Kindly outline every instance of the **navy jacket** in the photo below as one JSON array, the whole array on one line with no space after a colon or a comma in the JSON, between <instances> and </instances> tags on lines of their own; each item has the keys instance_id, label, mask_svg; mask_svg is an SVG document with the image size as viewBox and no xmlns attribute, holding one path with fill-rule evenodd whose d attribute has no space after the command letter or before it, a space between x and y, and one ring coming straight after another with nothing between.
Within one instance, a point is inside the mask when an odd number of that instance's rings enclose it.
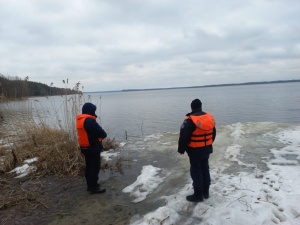
<instances>
[{"instance_id":1,"label":"navy jacket","mask_svg":"<svg viewBox=\"0 0 300 225\"><path fill-rule=\"evenodd\" d=\"M107 134L102 128L95 120L91 118L87 118L84 123L84 127L88 135L89 142L91 146L94 146L101 147L102 150L103 148L102 143L99 143L98 138L103 138L103 139L107 137ZM91 103L85 103L83 106L82 110L82 114L87 114L98 117L95 115L96 110L96 106Z\"/></svg>"}]
</instances>

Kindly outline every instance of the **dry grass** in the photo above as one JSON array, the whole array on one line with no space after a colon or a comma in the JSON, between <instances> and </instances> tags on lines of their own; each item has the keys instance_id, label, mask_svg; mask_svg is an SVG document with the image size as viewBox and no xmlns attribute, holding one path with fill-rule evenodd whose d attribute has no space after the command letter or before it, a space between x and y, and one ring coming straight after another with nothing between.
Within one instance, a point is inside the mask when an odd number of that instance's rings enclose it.
<instances>
[{"instance_id":1,"label":"dry grass","mask_svg":"<svg viewBox=\"0 0 300 225\"><path fill-rule=\"evenodd\" d=\"M115 138L107 138L103 140L103 146L105 150L116 149L120 146L119 145L117 141L116 142Z\"/></svg>"},{"instance_id":2,"label":"dry grass","mask_svg":"<svg viewBox=\"0 0 300 225\"><path fill-rule=\"evenodd\" d=\"M42 176L51 175L60 177L67 176L77 176L83 174L84 160L77 143L76 116L81 113L82 105L87 101L91 101L90 96L86 98L83 94L77 95L69 95L66 92L58 102L51 98L42 101L39 99L32 100L29 105L23 104L17 108L6 104L3 109L4 113L10 125L6 129L10 132L9 137L6 137L8 143L14 143L10 148L0 149L0 156L5 156L4 164L0 165L0 173L8 172L18 166L23 165L24 160L36 157L39 158L37 162L32 163L37 169L34 176ZM115 139L106 138L103 143L105 149L117 149L118 145ZM50 103L53 112L49 112L49 108L43 106L43 101ZM79 81L73 89L80 91L80 83ZM63 80L67 90L68 79ZM116 165L109 165L110 168ZM104 169L109 168L106 165ZM101 109L101 102L99 108Z\"/></svg>"},{"instance_id":3,"label":"dry grass","mask_svg":"<svg viewBox=\"0 0 300 225\"><path fill-rule=\"evenodd\" d=\"M21 204L27 209L30 210L40 207L47 207L46 203L43 202L44 197L39 189L34 186L38 185L42 185L38 179L48 177L56 177L68 179L70 177L83 176L84 170L84 159L78 146L77 141L76 142L71 139L69 133L63 130L59 130L44 126L37 126L31 127L27 126L22 128L25 130L22 137L16 145L9 151L2 149L1 154L5 155L4 165L0 170L1 177L0 180L0 212L6 210L10 209ZM36 171L20 179L13 179L15 174L6 173L13 169L24 164L24 160L33 158L38 156L38 160L30 164L36 167ZM122 166L123 158L120 157L116 159L108 162L102 161L101 166L101 170L108 170L122 173ZM114 149L118 147L117 141L107 138L103 144L106 149ZM35 180L35 184L25 189L24 189L21 184L29 180Z\"/></svg>"},{"instance_id":4,"label":"dry grass","mask_svg":"<svg viewBox=\"0 0 300 225\"><path fill-rule=\"evenodd\" d=\"M44 126L37 127L35 126L31 127L27 126L25 129L25 134L21 140L19 140L12 150L10 156L6 158L3 173L11 170L17 166L23 165L24 160L38 157L38 161L33 164L38 168L34 176L43 176L47 175L62 176L68 175L69 176L76 176L81 174L83 163L83 159L75 142L70 140L68 133L62 130L57 130Z\"/></svg>"},{"instance_id":5,"label":"dry grass","mask_svg":"<svg viewBox=\"0 0 300 225\"><path fill-rule=\"evenodd\" d=\"M43 109L41 104L37 99L33 103L36 105L31 105L30 108L16 114L13 108L5 108L5 113L0 112L0 121L6 119L5 116L11 116L8 120L8 132L0 132L0 140L6 140L6 147L0 146L0 157L5 159L0 165L0 212L11 208L20 204L33 209L40 206L47 207L41 199L41 194L35 186L41 185L40 178L55 177L65 179L72 177L84 176L84 158L78 146L75 124L77 114L81 113L81 108L85 100L82 95L67 96L61 96L66 100L58 107L63 109L63 119L52 120L52 124L58 124L57 128L53 128L48 125L45 120L47 110ZM20 179L14 179L16 173L7 173L17 167L24 165L24 160L35 158L36 156L38 160L29 164L36 167L36 171L31 173L25 177ZM107 162L102 161L101 165L101 169L122 172L123 157L119 157L114 160ZM118 144L115 139L106 138L103 143L105 149L109 150L119 148ZM37 117L39 118L38 124L35 123L32 116L32 108L43 113ZM27 181L32 179L36 180L33 185L26 189L22 188L22 184Z\"/></svg>"},{"instance_id":6,"label":"dry grass","mask_svg":"<svg viewBox=\"0 0 300 225\"><path fill-rule=\"evenodd\" d=\"M10 171L16 167L23 165L24 160L37 157L38 161L32 163L37 169L35 173L30 175L41 177L49 175L61 177L68 176L76 176L83 175L84 163L84 159L78 146L77 141L75 141L70 137L69 133L63 130L58 130L44 125L40 126L29 127L29 126L24 127L25 133L23 137L16 146L12 149L10 154L6 153L7 155L1 173ZM103 144L105 149L116 149L118 145L115 139L106 138ZM104 162L102 168L103 169L115 169L119 168L121 159L117 159L117 163L112 163ZM3 150L1 154L4 154Z\"/></svg>"}]
</instances>

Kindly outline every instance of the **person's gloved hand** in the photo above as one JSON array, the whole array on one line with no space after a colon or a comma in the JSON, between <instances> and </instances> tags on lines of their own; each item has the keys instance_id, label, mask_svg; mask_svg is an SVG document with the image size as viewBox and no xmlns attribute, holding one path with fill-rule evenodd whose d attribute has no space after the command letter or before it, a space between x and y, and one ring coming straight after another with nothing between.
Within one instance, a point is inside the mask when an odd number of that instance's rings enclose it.
<instances>
[{"instance_id":1,"label":"person's gloved hand","mask_svg":"<svg viewBox=\"0 0 300 225\"><path fill-rule=\"evenodd\" d=\"M182 156L185 152L185 150L184 149L178 149L178 154L179 152Z\"/></svg>"}]
</instances>

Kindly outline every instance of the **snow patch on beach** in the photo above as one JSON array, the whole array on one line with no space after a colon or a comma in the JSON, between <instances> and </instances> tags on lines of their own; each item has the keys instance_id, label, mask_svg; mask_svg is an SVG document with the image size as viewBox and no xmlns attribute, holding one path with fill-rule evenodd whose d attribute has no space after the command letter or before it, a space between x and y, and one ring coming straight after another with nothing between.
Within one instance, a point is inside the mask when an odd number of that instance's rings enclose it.
<instances>
[{"instance_id":1,"label":"snow patch on beach","mask_svg":"<svg viewBox=\"0 0 300 225\"><path fill-rule=\"evenodd\" d=\"M31 163L38 161L38 157L35 157L30 159L24 160L24 163L30 164Z\"/></svg>"},{"instance_id":2,"label":"snow patch on beach","mask_svg":"<svg viewBox=\"0 0 300 225\"><path fill-rule=\"evenodd\" d=\"M134 183L127 187L123 189L123 193L128 193L135 198L132 202L136 203L142 201L158 187L164 180L168 174L166 171L160 168L153 167L152 165L146 165L148 166L143 166L141 173L142 174L137 177L137 179Z\"/></svg>"},{"instance_id":3,"label":"snow patch on beach","mask_svg":"<svg viewBox=\"0 0 300 225\"><path fill-rule=\"evenodd\" d=\"M35 166L31 166L27 164L25 164L19 167L17 167L9 172L10 173L15 173L19 175L14 178L20 178L24 177L32 172L36 171L36 167Z\"/></svg>"},{"instance_id":4,"label":"snow patch on beach","mask_svg":"<svg viewBox=\"0 0 300 225\"><path fill-rule=\"evenodd\" d=\"M34 166L28 165L36 161L38 161L38 159L36 156L35 158L31 158L31 159L24 160L24 164L21 166L15 168L9 172L7 173L15 173L19 176L14 177L17 178L21 178L26 176L31 173L36 171L37 168Z\"/></svg>"}]
</instances>

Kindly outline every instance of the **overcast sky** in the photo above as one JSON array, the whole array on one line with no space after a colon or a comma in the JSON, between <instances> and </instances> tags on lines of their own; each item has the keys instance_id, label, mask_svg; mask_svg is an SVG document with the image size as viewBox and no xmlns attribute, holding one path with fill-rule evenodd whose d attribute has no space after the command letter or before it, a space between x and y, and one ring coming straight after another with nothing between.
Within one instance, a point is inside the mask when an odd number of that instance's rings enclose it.
<instances>
[{"instance_id":1,"label":"overcast sky","mask_svg":"<svg viewBox=\"0 0 300 225\"><path fill-rule=\"evenodd\" d=\"M155 88L232 83L294 79L300 79L300 0L294 0L180 0L32 0L0 0L0 73L7 76L29 77L30 81L35 81L58 87L65 87L61 80L68 79L70 88L80 81L85 91L101 91L137 88Z\"/></svg>"}]
</instances>

